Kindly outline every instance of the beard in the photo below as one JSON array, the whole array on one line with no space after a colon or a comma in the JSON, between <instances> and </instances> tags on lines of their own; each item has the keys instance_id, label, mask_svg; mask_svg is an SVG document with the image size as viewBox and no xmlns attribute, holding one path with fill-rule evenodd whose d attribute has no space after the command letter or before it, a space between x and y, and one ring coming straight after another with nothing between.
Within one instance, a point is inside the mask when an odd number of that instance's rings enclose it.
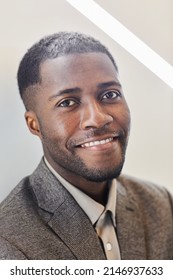
<instances>
[{"instance_id":1,"label":"beard","mask_svg":"<svg viewBox=\"0 0 173 280\"><path fill-rule=\"evenodd\" d=\"M126 160L123 158L119 165L111 168L103 169L92 168L87 168L87 167L83 162L83 166L80 166L80 170L81 176L90 181L97 182L101 182L109 180L111 180L118 177L120 175L122 168L124 164L124 160Z\"/></svg>"},{"instance_id":2,"label":"beard","mask_svg":"<svg viewBox=\"0 0 173 280\"><path fill-rule=\"evenodd\" d=\"M47 148L46 149L45 156L48 155L48 158L53 164L54 169L61 175L63 176L63 175L60 170L64 170L81 177L84 178L89 181L97 182L101 182L109 180L111 180L118 177L120 174L124 164L125 159L125 155L127 144L125 140L120 138L119 143L119 144L121 148L121 153L116 161L116 164L109 164L109 167L99 168L95 167L97 166L92 167L92 162L90 166L84 162L84 160L76 154L76 149L74 149L70 152L65 152L57 145L57 141L51 141L50 143L50 139L48 139L42 134L44 140L44 145L42 146ZM47 144L46 146L45 144L46 142ZM116 158L116 153L115 156Z\"/></svg>"},{"instance_id":3,"label":"beard","mask_svg":"<svg viewBox=\"0 0 173 280\"><path fill-rule=\"evenodd\" d=\"M120 174L125 160L125 156L123 155L121 160L119 164L117 166L113 166L110 168L105 168L103 169L95 167L88 167L80 157L76 156L74 157L68 156L61 158L61 154L58 154L57 158L54 154L52 157L56 163L64 169L83 178L90 181L97 182L101 182L115 178L117 178Z\"/></svg>"}]
</instances>

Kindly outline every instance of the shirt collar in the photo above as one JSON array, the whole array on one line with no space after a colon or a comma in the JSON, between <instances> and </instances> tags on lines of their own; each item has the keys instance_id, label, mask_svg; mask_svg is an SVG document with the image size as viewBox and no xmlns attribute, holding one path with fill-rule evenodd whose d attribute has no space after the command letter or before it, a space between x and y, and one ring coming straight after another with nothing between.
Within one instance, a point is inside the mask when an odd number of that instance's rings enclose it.
<instances>
[{"instance_id":1,"label":"shirt collar","mask_svg":"<svg viewBox=\"0 0 173 280\"><path fill-rule=\"evenodd\" d=\"M77 202L79 205L87 215L91 221L93 225L94 225L104 211L110 211L112 216L112 219L115 226L115 219L116 199L116 179L113 179L110 186L109 190L107 203L105 207L101 204L97 202L80 190L71 184L56 172L53 168L49 163L45 157L44 156L44 160L46 164L49 169L74 198Z\"/></svg>"}]
</instances>

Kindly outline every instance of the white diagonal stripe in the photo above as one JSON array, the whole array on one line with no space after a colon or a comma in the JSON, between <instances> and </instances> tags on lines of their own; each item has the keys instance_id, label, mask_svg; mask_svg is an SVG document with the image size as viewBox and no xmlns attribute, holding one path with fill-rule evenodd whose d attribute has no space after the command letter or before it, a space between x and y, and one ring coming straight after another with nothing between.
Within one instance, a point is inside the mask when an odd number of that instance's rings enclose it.
<instances>
[{"instance_id":1,"label":"white diagonal stripe","mask_svg":"<svg viewBox=\"0 0 173 280\"><path fill-rule=\"evenodd\" d=\"M95 24L131 54L142 63L162 80L173 89L173 68L171 65L155 52L141 40L131 32L117 20L95 2L92 0L65 0L68 2L75 8L79 11L91 21Z\"/></svg>"}]
</instances>

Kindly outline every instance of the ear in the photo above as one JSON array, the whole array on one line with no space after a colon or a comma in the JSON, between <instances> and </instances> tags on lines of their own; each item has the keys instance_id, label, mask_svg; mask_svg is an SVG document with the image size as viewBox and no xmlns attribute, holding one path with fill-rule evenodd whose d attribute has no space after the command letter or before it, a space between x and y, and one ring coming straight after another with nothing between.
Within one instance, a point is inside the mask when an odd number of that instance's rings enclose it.
<instances>
[{"instance_id":1,"label":"ear","mask_svg":"<svg viewBox=\"0 0 173 280\"><path fill-rule=\"evenodd\" d=\"M28 127L31 133L39 137L40 139L41 137L41 135L39 125L38 119L36 115L33 111L28 111L26 112L25 113L25 119Z\"/></svg>"}]
</instances>

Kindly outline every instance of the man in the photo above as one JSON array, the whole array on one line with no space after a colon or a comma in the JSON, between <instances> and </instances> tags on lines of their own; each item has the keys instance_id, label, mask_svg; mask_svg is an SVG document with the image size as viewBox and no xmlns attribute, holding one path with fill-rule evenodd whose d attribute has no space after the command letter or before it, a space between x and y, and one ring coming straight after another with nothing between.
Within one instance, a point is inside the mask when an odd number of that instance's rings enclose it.
<instances>
[{"instance_id":1,"label":"man","mask_svg":"<svg viewBox=\"0 0 173 280\"><path fill-rule=\"evenodd\" d=\"M130 126L130 113L124 97L121 84L118 77L118 68L111 54L102 44L89 36L77 33L61 32L42 39L28 50L20 64L18 72L18 82L20 94L26 108L25 119L31 133L39 137L43 145L44 156L39 165L32 175L23 179L1 205L0 216L0 259L173 259L173 249L172 198L166 189L157 187L152 184L124 176L120 176L124 161Z\"/></svg>"}]
</instances>

